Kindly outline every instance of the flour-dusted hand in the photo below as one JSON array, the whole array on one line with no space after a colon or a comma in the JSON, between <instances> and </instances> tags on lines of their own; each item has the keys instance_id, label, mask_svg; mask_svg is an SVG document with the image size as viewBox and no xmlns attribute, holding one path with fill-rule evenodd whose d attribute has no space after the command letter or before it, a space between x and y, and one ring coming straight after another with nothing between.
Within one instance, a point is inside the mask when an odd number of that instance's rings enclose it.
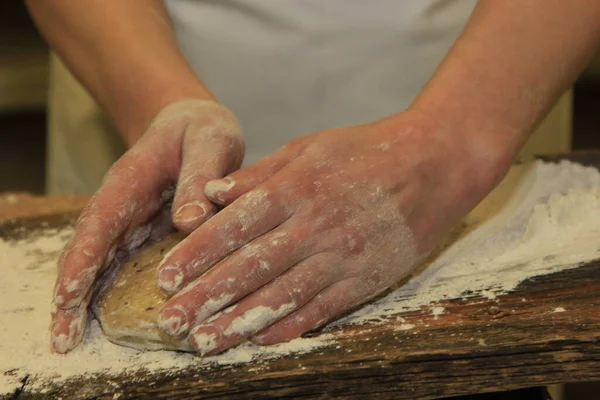
<instances>
[{"instance_id":1,"label":"flour-dusted hand","mask_svg":"<svg viewBox=\"0 0 600 400\"><path fill-rule=\"evenodd\" d=\"M407 112L399 116L363 126L330 130L296 139L272 155L247 168L206 184L206 196L227 207L168 253L159 268L178 272L176 281L160 281L162 287L178 292L164 307L158 319L162 329L172 335L189 334L190 344L202 354L215 354L253 336L256 342L267 344L288 340L317 327L377 295L409 274L420 260L427 255L444 233L470 210L492 186L499 175L491 157L486 161L478 158L479 151L461 134L430 125L425 117Z\"/></svg>"},{"instance_id":2,"label":"flour-dusted hand","mask_svg":"<svg viewBox=\"0 0 600 400\"><path fill-rule=\"evenodd\" d=\"M54 349L60 353L68 352L80 342L86 326L88 305L95 281L107 267L115 266L130 252L150 238L163 236L175 226L178 230L188 233L197 228L215 213L215 205L204 195L204 187L209 180L220 178L240 167L243 156L243 140L237 120L226 108L213 101L193 99L179 101L166 107L157 115L144 135L108 172L100 190L96 193L83 212L77 224L74 235L61 256L54 297L55 308L51 335ZM162 271L162 279L173 277L173 271L167 268Z\"/></svg>"}]
</instances>

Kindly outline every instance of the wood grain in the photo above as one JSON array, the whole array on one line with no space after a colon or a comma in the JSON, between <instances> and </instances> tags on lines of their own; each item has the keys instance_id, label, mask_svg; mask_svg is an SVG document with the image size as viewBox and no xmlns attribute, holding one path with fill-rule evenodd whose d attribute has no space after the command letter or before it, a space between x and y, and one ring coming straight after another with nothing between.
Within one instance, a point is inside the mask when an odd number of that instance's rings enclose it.
<instances>
[{"instance_id":1,"label":"wood grain","mask_svg":"<svg viewBox=\"0 0 600 400\"><path fill-rule=\"evenodd\" d=\"M403 324L415 324L415 329L399 331L400 322L393 318L384 323L348 327L329 332L335 336L335 343L312 353L250 363L245 365L192 368L172 374L145 374L140 372L127 376L98 376L76 379L56 385L43 395L24 390L18 398L26 399L53 398L110 398L117 394L124 398L205 398L209 399L256 398L325 398L430 399L446 396L498 391L557 383L600 380L600 260L578 268L532 279L523 283L512 293L493 300L474 298L441 303L447 311L436 318L427 310L398 314L404 319ZM565 312L555 312L561 306Z\"/></svg>"},{"instance_id":2,"label":"wood grain","mask_svg":"<svg viewBox=\"0 0 600 400\"><path fill-rule=\"evenodd\" d=\"M8 193L0 193L0 221L21 218L19 219L45 216L49 216L61 213L77 212L83 208L89 199L90 195L74 195L35 196L28 193L18 192L12 192Z\"/></svg>"}]
</instances>

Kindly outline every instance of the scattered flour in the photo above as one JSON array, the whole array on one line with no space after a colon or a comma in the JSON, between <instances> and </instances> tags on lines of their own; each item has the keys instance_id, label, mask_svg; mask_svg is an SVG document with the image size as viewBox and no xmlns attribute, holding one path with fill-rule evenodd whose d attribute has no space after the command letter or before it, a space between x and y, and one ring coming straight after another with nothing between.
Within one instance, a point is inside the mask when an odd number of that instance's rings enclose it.
<instances>
[{"instance_id":1,"label":"scattered flour","mask_svg":"<svg viewBox=\"0 0 600 400\"><path fill-rule=\"evenodd\" d=\"M597 239L600 235L600 173L594 169L567 162L552 165L538 162L527 168L521 168L504 182L514 180L503 195L492 195L465 220L465 228L431 261L426 269L407 283L377 301L330 325L354 324L383 319L387 316L428 306L436 316L445 311L435 303L448 299L480 296L490 298L515 289L519 283L528 278L578 266L584 262L600 257ZM245 343L218 356L201 358L188 354L169 352L143 352L114 345L104 338L97 323L93 322L83 344L67 355L50 354L48 329L56 259L72 232L71 227L60 230L45 229L43 235L17 241L0 240L0 268L2 275L0 282L0 395L9 393L21 386L20 379L30 373L28 384L43 389L44 383L93 372L115 374L142 369L155 370L174 370L191 366L207 368L215 364L233 364L272 359L295 353L304 353L326 346L335 345L335 335L326 333L314 338L302 338L280 345L263 347ZM415 327L410 324L398 324L395 330L409 330ZM553 312L562 312L560 307Z\"/></svg>"},{"instance_id":2,"label":"scattered flour","mask_svg":"<svg viewBox=\"0 0 600 400\"><path fill-rule=\"evenodd\" d=\"M416 327L416 325L412 324L399 324L401 325L396 325L394 329L396 331L401 331L410 330Z\"/></svg>"},{"instance_id":3,"label":"scattered flour","mask_svg":"<svg viewBox=\"0 0 600 400\"><path fill-rule=\"evenodd\" d=\"M301 354L329 345L333 340L333 334L322 335L318 338L300 338L285 344L263 347L249 343L245 343L218 356L202 358L189 354L163 351L151 352L142 352L113 344L104 337L97 322L93 321L82 345L65 356L50 353L49 329L52 293L56 271L56 262L62 248L72 234L71 227L60 230L44 229L41 235L23 240L15 241L0 240L0 268L2 275L0 282L0 396L13 392L22 385L21 380L29 374L27 386L42 390L49 381L57 381L88 373L104 372L110 375L142 369L171 371L188 367L209 368L214 364L225 365L250 362L257 359L266 360L292 354Z\"/></svg>"},{"instance_id":4,"label":"scattered flour","mask_svg":"<svg viewBox=\"0 0 600 400\"><path fill-rule=\"evenodd\" d=\"M331 324L335 326L381 320L387 315L416 310L443 300L472 297L494 298L498 295L512 291L523 281L531 277L548 274L575 267L592 260L600 258L600 245L597 239L600 235L600 174L597 169L565 161L555 164L538 161L530 165L514 168L501 185L465 219L466 228L462 234L426 265L425 269L406 284L392 291L386 296Z\"/></svg>"},{"instance_id":5,"label":"scattered flour","mask_svg":"<svg viewBox=\"0 0 600 400\"><path fill-rule=\"evenodd\" d=\"M264 326L278 320L295 308L296 304L295 301L281 305L278 309L273 309L269 307L261 306L256 307L246 312L233 320L224 332L225 335L239 334L241 335L250 333L258 324Z\"/></svg>"},{"instance_id":6,"label":"scattered flour","mask_svg":"<svg viewBox=\"0 0 600 400\"><path fill-rule=\"evenodd\" d=\"M445 307L441 307L437 306L439 307L434 307L430 308L430 311L433 316L434 316L436 320L440 315L444 314L446 310Z\"/></svg>"}]
</instances>

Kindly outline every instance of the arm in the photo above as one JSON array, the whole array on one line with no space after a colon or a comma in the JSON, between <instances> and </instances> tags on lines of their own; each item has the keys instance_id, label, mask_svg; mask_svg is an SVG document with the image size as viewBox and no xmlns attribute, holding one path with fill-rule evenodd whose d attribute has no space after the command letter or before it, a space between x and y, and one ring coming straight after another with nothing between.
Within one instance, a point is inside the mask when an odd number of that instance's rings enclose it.
<instances>
[{"instance_id":1,"label":"arm","mask_svg":"<svg viewBox=\"0 0 600 400\"><path fill-rule=\"evenodd\" d=\"M196 76L177 46L163 2L159 0L94 0L80 1L58 0L26 0L27 5L40 30L79 80L83 83L103 109L110 115L129 146L137 141L157 113L168 104L183 98L215 99Z\"/></svg>"},{"instance_id":2,"label":"arm","mask_svg":"<svg viewBox=\"0 0 600 400\"><path fill-rule=\"evenodd\" d=\"M227 206L163 259L161 269L178 265L194 265L182 272L180 283L190 285L169 300L158 318L164 331L174 336L189 332L190 344L203 354L214 354L253 336L257 343L268 344L289 340L344 313L406 277L444 235L468 213L500 180L524 141L562 91L570 85L595 50L600 37L600 2L596 0L529 0L525 1L481 0L464 31L425 89L407 111L367 125L327 130L295 140L272 155L221 180L208 182L204 191L210 199ZM252 220L240 230L237 215L254 212ZM235 305L219 315L210 316L229 305ZM245 329L235 329L243 319Z\"/></svg>"},{"instance_id":3,"label":"arm","mask_svg":"<svg viewBox=\"0 0 600 400\"><path fill-rule=\"evenodd\" d=\"M244 146L240 128L234 116L217 102L196 76L178 49L162 3L158 0L29 0L27 4L42 32L75 74L112 118L131 149L116 162L107 174L101 186L80 216L73 237L60 256L55 292L51 334L53 348L62 354L80 343L86 327L88 305L96 278L106 269L117 266L120 259L146 241L165 234L175 227L182 232L191 232L216 213L216 206L202 193L207 180L220 178L239 167L243 158Z\"/></svg>"},{"instance_id":4,"label":"arm","mask_svg":"<svg viewBox=\"0 0 600 400\"><path fill-rule=\"evenodd\" d=\"M561 94L570 86L598 48L600 41L600 1L577 0L567 2L559 0L536 0L520 1L480 0L463 32L427 86L411 107L430 116L441 123L455 127L471 136L462 139L478 147L474 151L484 158L496 152L499 164L506 166ZM497 164L497 176L489 182L495 183L505 168Z\"/></svg>"}]
</instances>

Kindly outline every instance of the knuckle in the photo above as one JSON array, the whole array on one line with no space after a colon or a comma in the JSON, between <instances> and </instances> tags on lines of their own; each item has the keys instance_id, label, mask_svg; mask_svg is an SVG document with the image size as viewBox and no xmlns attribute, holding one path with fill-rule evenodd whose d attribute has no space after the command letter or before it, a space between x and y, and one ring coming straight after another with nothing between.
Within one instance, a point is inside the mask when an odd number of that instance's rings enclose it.
<instances>
[{"instance_id":1,"label":"knuckle","mask_svg":"<svg viewBox=\"0 0 600 400\"><path fill-rule=\"evenodd\" d=\"M243 198L243 207L252 210L260 209L270 206L277 201L277 197L275 193L268 189L254 189L247 193Z\"/></svg>"},{"instance_id":2,"label":"knuckle","mask_svg":"<svg viewBox=\"0 0 600 400\"><path fill-rule=\"evenodd\" d=\"M292 187L292 192L297 196L304 198L314 198L324 191L322 179L314 178L310 176L301 176L295 183Z\"/></svg>"},{"instance_id":3,"label":"knuckle","mask_svg":"<svg viewBox=\"0 0 600 400\"><path fill-rule=\"evenodd\" d=\"M381 267L376 265L368 269L359 277L354 278L361 282L362 282L363 296L372 296L380 292L388 287L393 282L389 281L389 276L386 274L384 274Z\"/></svg>"},{"instance_id":4,"label":"knuckle","mask_svg":"<svg viewBox=\"0 0 600 400\"><path fill-rule=\"evenodd\" d=\"M294 240L295 242L296 237L292 238L292 234L287 231L280 231L274 233L269 236L268 241L268 245L265 250L269 254L270 258L275 258L275 256L279 256L282 254L279 254L282 250L287 251L290 247Z\"/></svg>"},{"instance_id":5,"label":"knuckle","mask_svg":"<svg viewBox=\"0 0 600 400\"><path fill-rule=\"evenodd\" d=\"M270 272L271 268L270 263L262 259L256 260L256 264L252 272L250 281L254 281L256 285L266 281L270 278L271 274Z\"/></svg>"},{"instance_id":6,"label":"knuckle","mask_svg":"<svg viewBox=\"0 0 600 400\"><path fill-rule=\"evenodd\" d=\"M314 224L310 223L296 223L294 227L284 237L282 235L283 243L287 248L283 250L290 253L290 254L301 255L305 254L314 248L316 241Z\"/></svg>"},{"instance_id":7,"label":"knuckle","mask_svg":"<svg viewBox=\"0 0 600 400\"><path fill-rule=\"evenodd\" d=\"M304 285L300 277L290 277L284 276L277 279L276 283L279 288L283 293L289 301L296 305L303 304L305 295Z\"/></svg>"},{"instance_id":8,"label":"knuckle","mask_svg":"<svg viewBox=\"0 0 600 400\"><path fill-rule=\"evenodd\" d=\"M284 218L288 216L293 212L293 208L286 200L284 195L282 195L281 190L273 190L269 188L257 188L247 193L240 198L239 202L239 206L234 209L237 216L252 225L256 224L261 220L267 220L273 218ZM241 224L248 226L248 224Z\"/></svg>"},{"instance_id":9,"label":"knuckle","mask_svg":"<svg viewBox=\"0 0 600 400\"><path fill-rule=\"evenodd\" d=\"M304 147L302 151L302 155L307 157L317 163L317 166L326 166L330 165L331 157L332 153L340 151L338 142L332 143L328 143L321 140L316 141L312 141Z\"/></svg>"},{"instance_id":10,"label":"knuckle","mask_svg":"<svg viewBox=\"0 0 600 400\"><path fill-rule=\"evenodd\" d=\"M201 279L195 287L194 289L195 297L199 298L203 297L210 301L217 302L222 297L224 293L228 293L231 288L231 283L226 280L221 281L214 284L209 284L208 282Z\"/></svg>"},{"instance_id":11,"label":"knuckle","mask_svg":"<svg viewBox=\"0 0 600 400\"><path fill-rule=\"evenodd\" d=\"M174 197L174 201L176 205L175 209L186 204L185 203L196 200L196 201L204 203L209 203L203 199L205 199L204 191L204 187L208 179L204 176L200 174L186 176L180 179L177 185Z\"/></svg>"},{"instance_id":12,"label":"knuckle","mask_svg":"<svg viewBox=\"0 0 600 400\"><path fill-rule=\"evenodd\" d=\"M251 260L247 259L241 262L247 266L243 275L243 281L239 284L246 289L251 290L256 287L259 287L263 284L269 279L271 266L268 262L261 259L257 259Z\"/></svg>"},{"instance_id":13,"label":"knuckle","mask_svg":"<svg viewBox=\"0 0 600 400\"><path fill-rule=\"evenodd\" d=\"M239 122L233 113L225 107L215 102L210 102L196 108L193 113L186 113L188 120L200 128L195 130L194 134L200 134L204 137L213 137L221 139L224 138L232 144L237 145L242 142L242 131Z\"/></svg>"},{"instance_id":14,"label":"knuckle","mask_svg":"<svg viewBox=\"0 0 600 400\"><path fill-rule=\"evenodd\" d=\"M132 178L137 174L140 162L140 156L135 152L129 151L113 164L106 175L105 180L106 181L114 179Z\"/></svg>"},{"instance_id":15,"label":"knuckle","mask_svg":"<svg viewBox=\"0 0 600 400\"><path fill-rule=\"evenodd\" d=\"M319 216L314 219L314 228L316 232L321 232L333 229L340 226L343 226L346 222L348 218L348 213L343 207L339 207L335 205L329 206L316 205L317 208L312 209L310 212Z\"/></svg>"},{"instance_id":16,"label":"knuckle","mask_svg":"<svg viewBox=\"0 0 600 400\"><path fill-rule=\"evenodd\" d=\"M247 266L246 273L242 284L246 287L258 287L271 279L272 269L271 260L272 258L267 250L263 245L257 244L249 244L244 251L239 262Z\"/></svg>"},{"instance_id":17,"label":"knuckle","mask_svg":"<svg viewBox=\"0 0 600 400\"><path fill-rule=\"evenodd\" d=\"M289 151L296 154L297 156L303 150L306 144L306 136L301 136L292 139L285 144L280 150Z\"/></svg>"},{"instance_id":18,"label":"knuckle","mask_svg":"<svg viewBox=\"0 0 600 400\"><path fill-rule=\"evenodd\" d=\"M330 317L331 313L331 304L330 304L325 300L323 295L319 292L313 299L314 304L317 310L317 319L321 320L322 319L327 319Z\"/></svg>"}]
</instances>

